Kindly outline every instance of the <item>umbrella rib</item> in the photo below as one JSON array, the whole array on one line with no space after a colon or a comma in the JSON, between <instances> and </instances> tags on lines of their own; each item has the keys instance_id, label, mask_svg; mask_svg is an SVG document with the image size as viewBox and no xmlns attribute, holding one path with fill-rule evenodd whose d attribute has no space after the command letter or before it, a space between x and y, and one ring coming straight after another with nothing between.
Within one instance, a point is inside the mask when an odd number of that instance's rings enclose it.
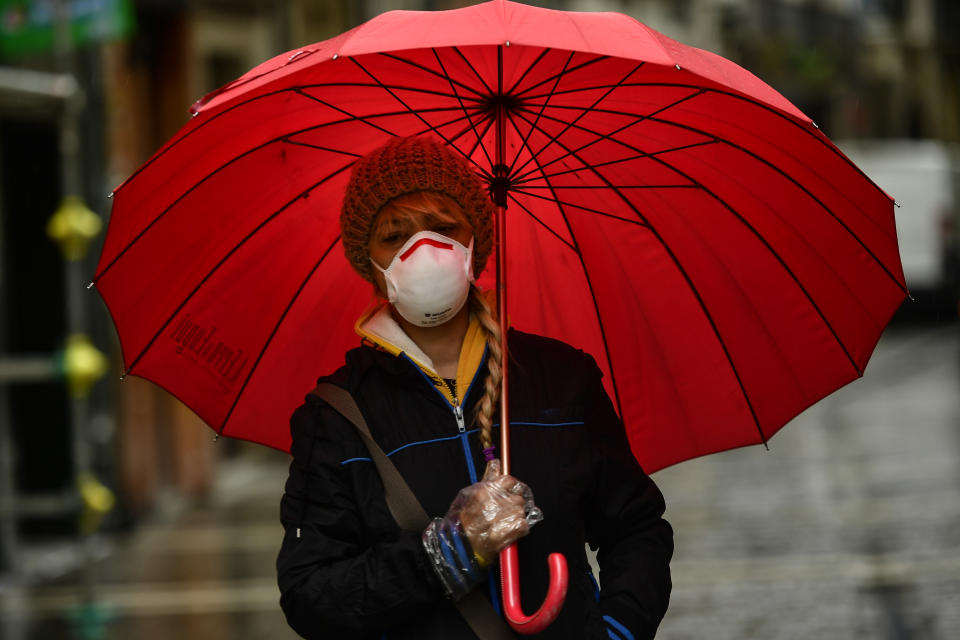
<instances>
[{"instance_id":1,"label":"umbrella rib","mask_svg":"<svg viewBox=\"0 0 960 640\"><path fill-rule=\"evenodd\" d=\"M623 158L592 164L593 167L600 167L629 162L666 153L712 144L716 144L718 140L707 140L709 141L698 142L653 152L639 154ZM556 177L584 171L585 167L577 167L550 174L543 174L543 177ZM518 185L522 185L533 181L541 177L533 172L528 172L525 176L534 176L513 180L511 184ZM546 167L555 162L551 161L542 165Z\"/></svg>"},{"instance_id":2,"label":"umbrella rib","mask_svg":"<svg viewBox=\"0 0 960 640\"><path fill-rule=\"evenodd\" d=\"M518 189L514 188L511 192L557 204L582 210L594 214L610 218L633 225L646 227L648 223L638 220L625 218L596 209L582 205L564 201L538 194L528 192L522 189Z\"/></svg>"},{"instance_id":3,"label":"umbrella rib","mask_svg":"<svg viewBox=\"0 0 960 640\"><path fill-rule=\"evenodd\" d=\"M654 188L658 189L673 188L698 188L698 185L692 184L653 184L631 185L535 185L529 184L524 187L526 189L538 189L542 190L547 189L552 190L556 189L585 190L604 190L609 188L624 189L650 189Z\"/></svg>"},{"instance_id":4,"label":"umbrella rib","mask_svg":"<svg viewBox=\"0 0 960 640\"><path fill-rule=\"evenodd\" d=\"M436 70L402 57L398 55L387 52L381 52L379 55L408 65L432 75L442 78L443 74L437 72ZM475 101L483 101L484 93L460 81L454 81L462 88L476 95ZM351 58L355 63L356 58Z\"/></svg>"},{"instance_id":5,"label":"umbrella rib","mask_svg":"<svg viewBox=\"0 0 960 640\"><path fill-rule=\"evenodd\" d=\"M478 92L477 93L480 99L487 96L492 95L495 93L493 89L479 73L472 63L468 60L466 56L459 47L455 46L451 48L461 59L473 73L474 75L484 87L486 93L485 94Z\"/></svg>"},{"instance_id":6,"label":"umbrella rib","mask_svg":"<svg viewBox=\"0 0 960 640\"><path fill-rule=\"evenodd\" d=\"M306 88L350 87L361 86L374 88L378 85L356 82L337 82L333 83L320 83L287 87L247 99L230 106L211 116L188 131L181 131L165 146L156 153L135 171L114 190L114 194L118 192L138 175L172 149L192 135L211 123L235 110L240 109L256 101L291 92L303 93L299 90ZM435 92L410 86L407 90L439 95L443 97L453 97L441 92ZM193 117L197 118L206 114L198 111ZM469 97L465 99L480 101L479 99Z\"/></svg>"},{"instance_id":7,"label":"umbrella rib","mask_svg":"<svg viewBox=\"0 0 960 640\"><path fill-rule=\"evenodd\" d=\"M858 375L862 376L863 372L829 320L809 292L783 258L770 244L765 237L761 234L726 201L693 177L688 175L660 157L653 159L690 180L719 203L739 220L764 246L777 261L798 287L829 330Z\"/></svg>"},{"instance_id":8,"label":"umbrella rib","mask_svg":"<svg viewBox=\"0 0 960 640\"><path fill-rule=\"evenodd\" d=\"M798 286L834 337L858 375L863 375L862 370L820 308L800 281L783 259L770 245L764 237L731 206L719 196L699 182L661 158L651 156L651 159L696 184L738 219L767 249L777 260ZM888 275L898 287L903 288L886 267L855 233L854 233L824 204L781 170L749 151L724 139L714 136L716 140L741 150L759 160L793 182L813 199L842 226ZM655 121L687 129L703 135L710 135L705 132L695 128L658 118L649 118ZM643 153L643 150L620 140L610 140L638 153ZM595 135L603 135L596 132L579 126L577 127Z\"/></svg>"},{"instance_id":9,"label":"umbrella rib","mask_svg":"<svg viewBox=\"0 0 960 640\"><path fill-rule=\"evenodd\" d=\"M350 156L356 160L361 154L303 142L291 139L291 137L310 131L347 122L359 121L374 127L392 136L395 134L367 120L367 118L378 118L409 113L404 110L377 114L368 116L356 116L342 109L333 106L313 96L297 92L298 94L331 107L347 116L345 119L312 126L284 134L243 152L209 173L186 190L163 210L132 239L117 254L93 279L94 283L98 282L126 253L181 201L197 188L218 173L244 157L274 143L279 142ZM441 126L447 126L462 119L459 115L458 117L443 123ZM449 108L430 110L436 112L450 111ZM460 133L454 139L461 137Z\"/></svg>"},{"instance_id":10,"label":"umbrella rib","mask_svg":"<svg viewBox=\"0 0 960 640\"><path fill-rule=\"evenodd\" d=\"M781 265L804 295L830 331L857 373L862 376L862 371L837 333L818 305L793 271L760 233L728 203L722 198L697 180L660 158L651 156L651 159L690 181L718 202L736 218L759 240ZM644 151L618 139L613 142L639 153ZM671 122L653 118L655 120L670 124ZM595 171L606 183L607 179ZM704 131L695 130L696 132L707 135ZM585 130L596 135L601 135L586 129ZM725 142L722 138L717 138L718 141Z\"/></svg>"},{"instance_id":11,"label":"umbrella rib","mask_svg":"<svg viewBox=\"0 0 960 640\"><path fill-rule=\"evenodd\" d=\"M350 168L353 163L349 163L339 169L328 174L294 197L262 221L223 256L197 284L193 289L180 303L170 316L160 327L127 368L125 373L130 374L134 368L156 340L160 336L170 323L194 296L219 269L225 263L249 240L270 222L298 201L309 196L310 192L322 184Z\"/></svg>"},{"instance_id":12,"label":"umbrella rib","mask_svg":"<svg viewBox=\"0 0 960 640\"><path fill-rule=\"evenodd\" d=\"M625 88L682 88L695 89L701 92L727 93L717 89L705 87L697 84L685 83L655 82L640 82L636 81L623 84ZM599 85L577 86L567 88L557 93L561 95L568 95L583 92L587 92L609 87L609 83ZM526 98L530 101L541 98L546 97L547 94L537 94ZM732 96L737 94L728 94Z\"/></svg>"},{"instance_id":13,"label":"umbrella rib","mask_svg":"<svg viewBox=\"0 0 960 640\"><path fill-rule=\"evenodd\" d=\"M495 119L488 119L485 127L481 134L471 148L470 153L471 157L475 152L477 147L482 145L482 137L486 135L495 123ZM492 173L486 171L483 167L479 167L480 172L488 181L492 181L493 177ZM486 150L484 150L485 156L486 154Z\"/></svg>"},{"instance_id":14,"label":"umbrella rib","mask_svg":"<svg viewBox=\"0 0 960 640\"><path fill-rule=\"evenodd\" d=\"M197 103L202 103L199 106L203 106L212 99L227 91L232 90L249 83L281 70L295 58L298 62L315 53L316 49L299 50L295 55L288 59L287 63L280 67L276 67L247 78L238 78L224 85L201 98Z\"/></svg>"},{"instance_id":15,"label":"umbrella rib","mask_svg":"<svg viewBox=\"0 0 960 640\"><path fill-rule=\"evenodd\" d=\"M747 391L725 342L699 291L694 284L691 278L669 246L664 240L654 225L650 224L633 203L616 188L612 188L613 192L642 220L646 222L646 226L658 241L686 282L691 294L695 297L719 344L736 379L764 445L766 445L767 440ZM604 182L608 182L605 176L598 171L593 170L596 176ZM586 166L590 165L573 151L573 156ZM567 148L562 142L558 141L557 145ZM566 217L562 209L561 213Z\"/></svg>"},{"instance_id":16,"label":"umbrella rib","mask_svg":"<svg viewBox=\"0 0 960 640\"><path fill-rule=\"evenodd\" d=\"M283 134L245 151L232 158L227 162L212 171L188 188L153 219L133 238L128 242L106 266L97 274L92 279L94 283L98 282L143 236L181 201L197 188L221 171L248 155L278 142L297 144L304 146L314 146L289 140L287 136L294 135L317 128L318 127L309 127L296 132ZM359 158L361 154L329 148L314 147L315 148ZM339 123L329 123L321 126L326 126Z\"/></svg>"},{"instance_id":17,"label":"umbrella rib","mask_svg":"<svg viewBox=\"0 0 960 640\"><path fill-rule=\"evenodd\" d=\"M661 158L651 156L651 159L688 180L718 202L737 219L741 222L780 264L785 271L795 283L831 333L858 375L862 377L862 371L828 319L794 272L780 255L758 231L725 200L697 180ZM617 143L639 153L643 153L643 151L625 142L617 140ZM669 124L673 123L655 118L651 119ZM705 135L707 133L693 129L698 133ZM716 139L721 142L727 142L721 138Z\"/></svg>"},{"instance_id":18,"label":"umbrella rib","mask_svg":"<svg viewBox=\"0 0 960 640\"><path fill-rule=\"evenodd\" d=\"M653 86L659 86L659 83L644 83L630 82L632 83L618 84L609 83L570 87L556 93L556 95L570 95L580 93L592 92L601 89L606 89L615 86L623 86L629 88ZM525 101L532 103L540 99L548 97L550 94L546 93L542 93L524 97ZM674 84L663 83L664 86L685 87L703 89L696 85Z\"/></svg>"},{"instance_id":19,"label":"umbrella rib","mask_svg":"<svg viewBox=\"0 0 960 640\"><path fill-rule=\"evenodd\" d=\"M614 367L605 329L589 272L566 213L560 200L556 198L559 212L564 221L573 244L572 248L580 263L593 304L594 311L602 342L604 346L605 356L611 372L611 382L613 386L615 402L619 416L623 419L623 413L619 390L614 374L613 376ZM519 130L511 117L509 121L514 130L519 134ZM532 150L528 145L527 149L532 155ZM533 155L535 163L537 155Z\"/></svg>"},{"instance_id":20,"label":"umbrella rib","mask_svg":"<svg viewBox=\"0 0 960 640\"><path fill-rule=\"evenodd\" d=\"M724 143L749 155L766 165L790 181L810 197L846 231L888 276L900 290L907 294L907 290L893 275L886 266L862 240L823 202L788 174L757 154L730 141L691 126L656 117L648 117L649 120L677 127L706 136L711 136L715 141ZM609 138L611 142L618 144L638 153L644 153L641 149L620 140ZM659 162L670 169L689 179L689 177L677 170L671 165L651 156L651 159ZM605 135L581 126L576 126L582 130L597 136ZM547 119L552 119L560 123L565 123L565 121L548 115ZM596 111L629 115L622 112L612 112L602 109ZM750 227L754 234L758 233Z\"/></svg>"},{"instance_id":21,"label":"umbrella rib","mask_svg":"<svg viewBox=\"0 0 960 640\"><path fill-rule=\"evenodd\" d=\"M862 376L863 372L827 317L797 276L783 258L761 234L728 203L722 198L693 177L686 174L661 158L654 158L654 160L694 182L700 189L718 202L743 224L777 261L794 282L828 329L856 372L858 376Z\"/></svg>"},{"instance_id":22,"label":"umbrella rib","mask_svg":"<svg viewBox=\"0 0 960 640\"><path fill-rule=\"evenodd\" d=\"M361 116L356 115L308 94L301 94L306 97L321 103L348 116L346 120L331 122L303 129L290 135L294 135L322 127L354 121L359 121L374 127L383 132L395 137L397 134L373 123L373 119L390 117L398 115L406 115L411 113L409 108L388 112L383 112ZM438 107L427 109L420 109L419 113L437 113L452 112L457 116L439 124L439 127L445 127L465 119L455 107ZM427 129L420 132L435 131L434 127L426 123ZM462 131L453 138L456 139L463 135Z\"/></svg>"},{"instance_id":23,"label":"umbrella rib","mask_svg":"<svg viewBox=\"0 0 960 640\"><path fill-rule=\"evenodd\" d=\"M329 83L319 83L298 85L285 89L285 91L315 88L354 88L358 87L369 88L381 88L379 84L375 83L359 82L331 82ZM452 94L435 89L429 89L407 84L392 84L388 85L391 89L445 98L451 98L456 97ZM473 96L464 96L465 100L480 104L482 100Z\"/></svg>"},{"instance_id":24,"label":"umbrella rib","mask_svg":"<svg viewBox=\"0 0 960 640\"><path fill-rule=\"evenodd\" d=\"M608 59L610 57L602 55L579 64L569 69L565 75L568 75L589 66ZM536 83L512 95L524 99L525 94L534 89L550 82L559 74L555 74Z\"/></svg>"},{"instance_id":25,"label":"umbrella rib","mask_svg":"<svg viewBox=\"0 0 960 640\"><path fill-rule=\"evenodd\" d=\"M596 144L602 140L612 140L612 136L616 135L629 128L634 126L639 123L695 97L703 93L702 89L692 93L658 109L649 114L628 114L634 119L609 133L583 145L576 149L577 154L578 153ZM548 167L568 157L572 154L568 152L559 156L544 164L544 168ZM596 103L592 111L607 112L607 110L601 109L596 109ZM639 151L642 157L649 155L645 152ZM696 144L704 144L708 142L713 142L716 140L710 140ZM526 177L530 173L519 176L522 178Z\"/></svg>"},{"instance_id":26,"label":"umbrella rib","mask_svg":"<svg viewBox=\"0 0 960 640\"><path fill-rule=\"evenodd\" d=\"M298 288L275 324L244 380L221 424L217 432L218 436L223 435L227 424L234 410L266 351L269 347L280 326L306 286L316 271L340 240L340 234L333 241L316 262Z\"/></svg>"},{"instance_id":27,"label":"umbrella rib","mask_svg":"<svg viewBox=\"0 0 960 640\"><path fill-rule=\"evenodd\" d=\"M508 198L514 202L538 224L555 237L562 243L574 252L578 252L575 246L561 236L554 230L545 223L525 205L518 199L514 196L513 192L508 192Z\"/></svg>"},{"instance_id":28,"label":"umbrella rib","mask_svg":"<svg viewBox=\"0 0 960 640\"><path fill-rule=\"evenodd\" d=\"M342 108L335 106L327 101L297 89L295 92L303 97L313 100L345 115L356 121L359 121L380 131L394 137L397 135L391 131L371 121L369 118L374 117L383 117L379 115L373 116L360 116L353 114ZM400 114L405 113L404 111L399 111Z\"/></svg>"},{"instance_id":29,"label":"umbrella rib","mask_svg":"<svg viewBox=\"0 0 960 640\"><path fill-rule=\"evenodd\" d=\"M359 159L362 155L358 153L340 151L336 149L320 145L299 141L288 138L282 138L281 140L283 143L324 151L347 154Z\"/></svg>"},{"instance_id":30,"label":"umbrella rib","mask_svg":"<svg viewBox=\"0 0 960 640\"><path fill-rule=\"evenodd\" d=\"M380 113L364 116L358 116L330 104L314 96L295 91L299 95L327 106L345 115L344 119L319 124L283 134L245 151L212 171L185 191L152 220L97 274L93 277L93 282L97 282L158 222L184 198L205 182L224 169L248 155L276 142L281 142L328 151L358 158L362 154L304 143L290 138L306 132L349 122L362 122L392 136L397 135L369 121L376 118L383 118L399 115L408 114L407 110ZM437 108L428 111L437 113L456 110L448 108ZM459 116L442 124L444 127L463 119Z\"/></svg>"},{"instance_id":31,"label":"umbrella rib","mask_svg":"<svg viewBox=\"0 0 960 640\"><path fill-rule=\"evenodd\" d=\"M668 87L697 89L706 93L714 93L746 102L771 113L804 133L815 140L861 175L875 189L889 199L888 195L854 163L822 135L817 135L817 131L813 131L801 125L795 117L787 115L778 109L755 99L731 91L710 87L703 87L698 85L683 83L651 82L634 82L623 85L627 87ZM624 112L602 109L598 111L614 114L625 115L632 115ZM846 199L854 206L859 208L855 202L849 199L843 191L839 191L840 195ZM563 91L559 93L571 93L585 90L578 88ZM662 121L668 124L677 124L669 121ZM577 107L555 107L557 108L575 108Z\"/></svg>"},{"instance_id":32,"label":"umbrella rib","mask_svg":"<svg viewBox=\"0 0 960 640\"><path fill-rule=\"evenodd\" d=\"M522 170L529 165L532 159L537 156L554 143L562 135L567 131L605 99L618 87L622 85L626 80L644 66L645 62L641 61L621 78L619 82L608 88L605 93L596 99L590 107L580 109L580 113L570 122L565 124L562 130L554 136L550 136L546 131L540 129L547 137L547 142L541 147L539 152L535 153L528 147L531 154L531 159L518 168L518 172ZM531 131L536 128L539 117L531 126ZM536 163L542 173L539 161L538 160ZM544 108L541 108L541 113L543 113ZM543 107L547 106L545 101Z\"/></svg>"},{"instance_id":33,"label":"umbrella rib","mask_svg":"<svg viewBox=\"0 0 960 640\"><path fill-rule=\"evenodd\" d=\"M435 58L441 70L443 75L448 81L455 96L477 139L477 144L471 149L470 156L472 157L477 145L481 148L490 166L495 165L488 153L486 148L482 144L482 139L477 130L472 118L465 107L462 100L455 87L452 79L448 73L442 61L436 48L432 49Z\"/></svg>"},{"instance_id":34,"label":"umbrella rib","mask_svg":"<svg viewBox=\"0 0 960 640\"><path fill-rule=\"evenodd\" d=\"M406 103L359 62L354 58L350 59L356 65L374 81L386 91L412 115L418 119L431 131L436 135L441 138L448 147L460 154L468 161L475 166L479 166L477 162L471 157L466 155L435 127L428 122L421 116L419 111L410 108Z\"/></svg>"},{"instance_id":35,"label":"umbrella rib","mask_svg":"<svg viewBox=\"0 0 960 640\"><path fill-rule=\"evenodd\" d=\"M549 53L554 50L551 48L544 48L537 57L523 72L510 88L506 91L506 95L513 95L518 86L525 80L527 76L546 56Z\"/></svg>"},{"instance_id":36,"label":"umbrella rib","mask_svg":"<svg viewBox=\"0 0 960 640\"><path fill-rule=\"evenodd\" d=\"M315 96L304 93L295 87L292 91L303 97L315 101L343 114L347 118L303 128L297 131L285 133L239 154L212 171L185 191L140 231L93 279L94 284L100 280L126 253L137 242L162 218L178 203L195 189L222 170L246 156L278 141L306 146L310 145L290 140L290 137L321 128L356 121L362 122L392 136L396 134L375 124L367 119L389 117L409 113L408 109L365 116L358 116L331 104ZM330 148L329 151L359 158L361 154ZM428 111L435 112L453 111L449 108L437 108ZM442 124L446 126L462 118L458 117Z\"/></svg>"},{"instance_id":37,"label":"umbrella rib","mask_svg":"<svg viewBox=\"0 0 960 640\"><path fill-rule=\"evenodd\" d=\"M527 131L526 135L521 136L521 148L525 148L532 153L532 150L528 144L529 138L536 129L536 126L539 121L540 117L546 108L549 102L549 98L542 104L534 122ZM574 56L575 52L571 51L565 62L560 72L556 75L556 79L553 86L553 90L555 90L567 69ZM512 176L515 172L516 164L520 157L519 149L510 165L507 174ZM520 133L518 128L514 126L518 134ZM522 166L528 166L529 160Z\"/></svg>"}]
</instances>

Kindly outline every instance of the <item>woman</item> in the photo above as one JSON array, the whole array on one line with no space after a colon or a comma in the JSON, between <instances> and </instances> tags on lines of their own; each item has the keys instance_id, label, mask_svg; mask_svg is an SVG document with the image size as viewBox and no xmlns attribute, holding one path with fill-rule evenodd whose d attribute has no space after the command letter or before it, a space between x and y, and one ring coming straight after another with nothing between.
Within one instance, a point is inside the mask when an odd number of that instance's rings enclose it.
<instances>
[{"instance_id":1,"label":"woman","mask_svg":"<svg viewBox=\"0 0 960 640\"><path fill-rule=\"evenodd\" d=\"M636 463L592 357L561 342L510 330L512 471L525 482L500 474L494 446L498 430L494 420L500 372L499 328L486 298L471 282L483 269L492 247L492 205L477 176L466 162L429 137L397 138L356 162L341 212L342 239L348 261L385 301L355 324L363 346L346 353L346 365L325 380L348 390L359 406L377 443L387 453L433 521L423 532L400 531L386 506L380 477L353 425L312 394L291 418L293 460L280 511L286 534L277 562L282 604L290 625L305 638L471 639L476 637L452 602L479 589L499 612L497 552L518 540L523 606L530 612L541 603L549 581L545 557L555 551L566 555L570 572L569 595L556 621L537 638L652 638L669 602L672 531L664 519L662 494ZM598 551L602 589L594 581L585 553L585 542Z\"/></svg>"}]
</instances>

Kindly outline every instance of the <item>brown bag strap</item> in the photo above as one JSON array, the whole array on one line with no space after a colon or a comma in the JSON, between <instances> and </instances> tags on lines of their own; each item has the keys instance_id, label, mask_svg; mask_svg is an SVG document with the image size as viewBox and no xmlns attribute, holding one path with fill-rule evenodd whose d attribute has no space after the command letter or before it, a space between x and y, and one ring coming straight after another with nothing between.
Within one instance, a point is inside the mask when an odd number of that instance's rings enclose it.
<instances>
[{"instance_id":1,"label":"brown bag strap","mask_svg":"<svg viewBox=\"0 0 960 640\"><path fill-rule=\"evenodd\" d=\"M359 408L349 391L331 383L320 383L311 393L323 400L355 426L365 444L378 471L384 486L387 505L397 524L404 530L422 531L431 520L395 466L375 441ZM504 621L478 591L474 591L455 603L463 617L480 640L516 640L516 637Z\"/></svg>"}]
</instances>

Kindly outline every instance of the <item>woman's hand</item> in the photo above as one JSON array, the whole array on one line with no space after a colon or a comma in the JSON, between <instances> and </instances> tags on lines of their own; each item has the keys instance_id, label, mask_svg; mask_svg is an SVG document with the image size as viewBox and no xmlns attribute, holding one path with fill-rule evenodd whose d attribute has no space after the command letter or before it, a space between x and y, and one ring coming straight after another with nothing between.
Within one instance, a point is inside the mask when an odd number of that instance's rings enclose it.
<instances>
[{"instance_id":1,"label":"woman's hand","mask_svg":"<svg viewBox=\"0 0 960 640\"><path fill-rule=\"evenodd\" d=\"M490 564L500 551L529 533L529 527L542 518L542 514L534 504L531 489L512 476L502 474L500 460L491 460L487 465L483 480L462 490L455 503L463 499L459 516L463 530L479 563L483 566Z\"/></svg>"},{"instance_id":2,"label":"woman's hand","mask_svg":"<svg viewBox=\"0 0 960 640\"><path fill-rule=\"evenodd\" d=\"M512 476L502 474L500 460L489 461L482 480L460 490L444 518L434 518L423 532L423 545L448 596L453 599L461 598L486 577L486 569L496 558L500 551L528 533L530 526L543 519L542 513L534 503L532 490Z\"/></svg>"}]
</instances>

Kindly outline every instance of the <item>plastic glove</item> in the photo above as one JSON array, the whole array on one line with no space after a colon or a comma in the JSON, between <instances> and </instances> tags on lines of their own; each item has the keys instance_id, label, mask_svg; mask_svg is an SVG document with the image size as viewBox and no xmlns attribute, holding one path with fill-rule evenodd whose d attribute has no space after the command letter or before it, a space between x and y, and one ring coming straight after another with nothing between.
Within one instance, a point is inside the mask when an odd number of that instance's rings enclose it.
<instances>
[{"instance_id":1,"label":"plastic glove","mask_svg":"<svg viewBox=\"0 0 960 640\"><path fill-rule=\"evenodd\" d=\"M486 578L486 570L500 551L528 533L529 527L543 519L543 514L534 503L532 490L512 476L502 475L500 460L489 461L482 480L461 490L443 518L435 518L423 532L423 544L436 572L444 586L448 597L458 600Z\"/></svg>"}]
</instances>

